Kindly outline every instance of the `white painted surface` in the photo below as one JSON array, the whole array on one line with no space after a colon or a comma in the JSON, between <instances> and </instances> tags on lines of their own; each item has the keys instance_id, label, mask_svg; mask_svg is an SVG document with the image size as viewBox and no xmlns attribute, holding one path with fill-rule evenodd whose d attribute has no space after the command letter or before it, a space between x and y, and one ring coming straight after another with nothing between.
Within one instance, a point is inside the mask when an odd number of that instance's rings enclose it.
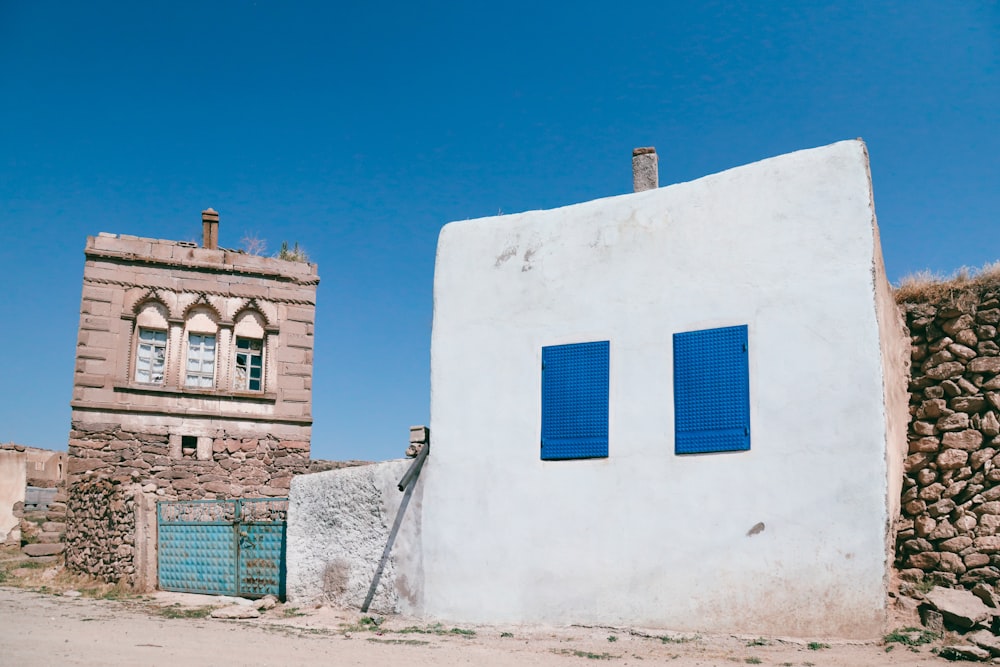
<instances>
[{"instance_id":1,"label":"white painted surface","mask_svg":"<svg viewBox=\"0 0 1000 667\"><path fill-rule=\"evenodd\" d=\"M8 538L19 539L20 533L20 519L14 515L14 505L19 502L23 503L25 499L26 479L26 465L27 455L24 451L6 450L0 450L0 544L4 543Z\"/></svg>"},{"instance_id":2,"label":"white painted surface","mask_svg":"<svg viewBox=\"0 0 1000 667\"><path fill-rule=\"evenodd\" d=\"M323 603L359 609L369 589L403 496L396 486L411 464L412 460L394 460L381 463L298 476L291 482L286 557L287 573L286 588L288 600L297 605ZM415 492L404 515L391 557L381 577L370 611L380 613L399 611L401 597L412 596L412 583L406 573L419 571L417 539L419 535L415 518L419 513L419 493ZM400 562L404 574L398 574Z\"/></svg>"},{"instance_id":3,"label":"white painted surface","mask_svg":"<svg viewBox=\"0 0 1000 667\"><path fill-rule=\"evenodd\" d=\"M684 629L813 636L873 637L880 633L884 622L887 525L887 426L875 290L875 222L864 145L853 140L770 159L688 183L561 208L449 224L440 235L435 276L431 415L434 452L423 472L422 592L403 610L443 619L490 622L623 623ZM749 325L752 450L748 452L685 456L673 454L672 333L741 323ZM604 460L540 461L540 354L545 345L610 339L610 455ZM764 531L747 536L759 521Z\"/></svg>"}]
</instances>

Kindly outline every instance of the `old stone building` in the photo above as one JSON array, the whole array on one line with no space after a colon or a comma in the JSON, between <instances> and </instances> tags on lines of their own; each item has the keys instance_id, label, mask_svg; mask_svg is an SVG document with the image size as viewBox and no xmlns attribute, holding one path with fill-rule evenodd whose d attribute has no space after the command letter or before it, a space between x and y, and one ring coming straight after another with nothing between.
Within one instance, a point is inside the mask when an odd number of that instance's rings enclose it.
<instances>
[{"instance_id":1,"label":"old stone building","mask_svg":"<svg viewBox=\"0 0 1000 667\"><path fill-rule=\"evenodd\" d=\"M204 245L102 233L88 238L73 389L68 471L71 486L88 474L141 484L144 492L177 499L286 495L291 475L308 467L311 427L311 394L314 314L318 274L314 264L251 255L218 247L218 214L210 208L202 213Z\"/></svg>"}]
</instances>

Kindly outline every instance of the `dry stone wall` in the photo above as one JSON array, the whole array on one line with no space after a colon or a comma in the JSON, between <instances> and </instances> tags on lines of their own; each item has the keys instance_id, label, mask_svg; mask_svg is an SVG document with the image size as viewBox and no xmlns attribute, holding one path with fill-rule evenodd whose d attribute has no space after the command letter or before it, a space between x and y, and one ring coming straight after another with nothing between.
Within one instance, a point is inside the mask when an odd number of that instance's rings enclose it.
<instances>
[{"instance_id":1,"label":"dry stone wall","mask_svg":"<svg viewBox=\"0 0 1000 667\"><path fill-rule=\"evenodd\" d=\"M166 430L142 432L127 431L117 424L74 422L69 445L70 454L69 465L70 485L92 476L107 477L118 481L139 483L144 493L154 493L162 499L176 500L251 497L279 497L287 495L292 475L352 465L357 462L330 462L309 460L309 441L280 440L272 436L248 438L220 431L203 451L182 449L172 445Z\"/></svg>"},{"instance_id":2,"label":"dry stone wall","mask_svg":"<svg viewBox=\"0 0 1000 667\"><path fill-rule=\"evenodd\" d=\"M931 578L940 583L969 587L981 582L994 585L1000 580L1000 361L998 330L1000 323L1000 284L975 281L953 288L933 290L929 297L903 295L900 305L905 312L912 343L909 455L905 460L901 515L897 535L897 563L902 578L912 580Z\"/></svg>"},{"instance_id":3,"label":"dry stone wall","mask_svg":"<svg viewBox=\"0 0 1000 667\"><path fill-rule=\"evenodd\" d=\"M136 568L136 511L137 503L135 486L104 478L81 482L70 487L67 505L66 550L66 566L71 569L113 583L135 584Z\"/></svg>"}]
</instances>

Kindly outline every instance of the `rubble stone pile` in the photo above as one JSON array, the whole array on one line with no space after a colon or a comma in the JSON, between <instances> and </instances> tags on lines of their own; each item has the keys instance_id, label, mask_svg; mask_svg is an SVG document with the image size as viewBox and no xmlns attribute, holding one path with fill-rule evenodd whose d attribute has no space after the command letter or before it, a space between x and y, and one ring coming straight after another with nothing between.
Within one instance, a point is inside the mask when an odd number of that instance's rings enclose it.
<instances>
[{"instance_id":1,"label":"rubble stone pile","mask_svg":"<svg viewBox=\"0 0 1000 667\"><path fill-rule=\"evenodd\" d=\"M929 578L940 584L970 588L983 582L993 585L1000 579L1000 361L998 330L1000 323L1000 287L995 280L992 285L975 282L939 293L936 298L916 299L909 297L899 305L904 310L912 344L909 450L905 460L901 518L897 528L897 564L902 579L914 581Z\"/></svg>"}]
</instances>

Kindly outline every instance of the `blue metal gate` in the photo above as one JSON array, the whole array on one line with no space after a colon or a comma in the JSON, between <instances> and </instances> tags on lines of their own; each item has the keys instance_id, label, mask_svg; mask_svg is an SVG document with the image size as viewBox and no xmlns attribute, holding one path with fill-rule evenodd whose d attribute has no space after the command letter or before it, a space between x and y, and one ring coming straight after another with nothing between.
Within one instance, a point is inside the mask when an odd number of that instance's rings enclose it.
<instances>
[{"instance_id":1,"label":"blue metal gate","mask_svg":"<svg viewBox=\"0 0 1000 667\"><path fill-rule=\"evenodd\" d=\"M257 499L159 502L157 507L158 525L158 581L160 589L192 593L232 595L252 598L272 594L284 599L285 590L285 552L288 499Z\"/></svg>"}]
</instances>

